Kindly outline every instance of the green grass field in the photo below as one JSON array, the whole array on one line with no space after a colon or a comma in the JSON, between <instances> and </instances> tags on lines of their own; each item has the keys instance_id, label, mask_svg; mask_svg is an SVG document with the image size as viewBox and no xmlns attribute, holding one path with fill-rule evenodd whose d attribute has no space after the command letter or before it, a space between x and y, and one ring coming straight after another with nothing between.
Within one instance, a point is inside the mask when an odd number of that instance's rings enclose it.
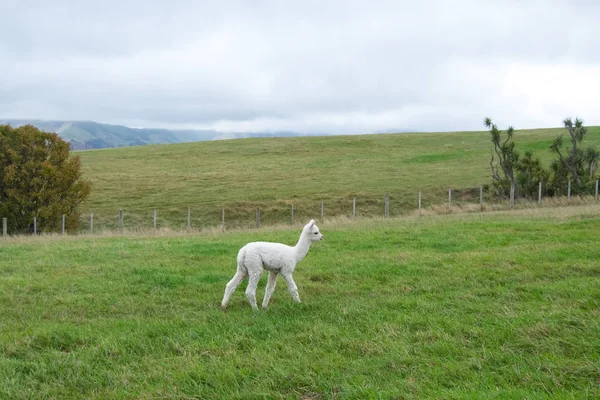
<instances>
[{"instance_id":1,"label":"green grass field","mask_svg":"<svg viewBox=\"0 0 600 400\"><path fill-rule=\"evenodd\" d=\"M478 194L469 190L490 182L489 165L491 143L488 132L428 133L321 137L255 139L148 146L76 152L81 157L85 176L93 185L92 194L82 209L81 231L89 228L89 212L94 212L95 229L115 229L119 208L124 209L124 226L130 229L147 229L152 227L154 208L158 213L158 226L179 230L186 226L187 208L191 207L192 227L199 228L221 224L221 208L225 209L227 227L249 227L255 223L255 207L261 207L263 224L285 223L290 220L290 209L293 202L297 219L310 219L320 215L320 202L324 201L325 217L352 215L352 198L357 197L357 213L362 216L383 215L385 192L391 194L390 214L397 215L417 207L417 192L423 191L423 207L446 202L448 188L454 189L454 202L478 201ZM549 148L552 140L565 129L518 130L514 139L522 153L529 148L547 164L554 157ZM591 127L586 142L600 148L600 127Z\"/></svg>"},{"instance_id":2,"label":"green grass field","mask_svg":"<svg viewBox=\"0 0 600 400\"><path fill-rule=\"evenodd\" d=\"M0 399L58 398L91 399L289 398L294 399L402 399L447 398L576 399L600 397L600 246L600 205L368 221L320 227L326 240L313 246L294 274L303 304L294 304L281 279L267 311L252 312L243 294L245 283L236 292L226 313L218 309L224 287L234 272L237 249L249 240L268 240L295 243L300 232L294 228L177 236L23 237L0 241ZM140 148L138 152L157 151L161 148ZM263 296L264 276L257 295Z\"/></svg>"}]
</instances>

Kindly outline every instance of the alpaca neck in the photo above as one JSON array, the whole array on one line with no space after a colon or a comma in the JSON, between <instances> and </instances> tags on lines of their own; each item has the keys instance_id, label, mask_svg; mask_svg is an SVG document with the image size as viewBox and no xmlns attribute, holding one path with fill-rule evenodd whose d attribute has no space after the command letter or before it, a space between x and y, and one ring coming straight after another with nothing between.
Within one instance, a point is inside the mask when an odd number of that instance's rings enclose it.
<instances>
[{"instance_id":1,"label":"alpaca neck","mask_svg":"<svg viewBox=\"0 0 600 400\"><path fill-rule=\"evenodd\" d=\"M304 232L301 235L299 240L294 248L295 252L296 260L298 262L302 260L305 257L309 250L311 243L310 239L307 236Z\"/></svg>"}]
</instances>

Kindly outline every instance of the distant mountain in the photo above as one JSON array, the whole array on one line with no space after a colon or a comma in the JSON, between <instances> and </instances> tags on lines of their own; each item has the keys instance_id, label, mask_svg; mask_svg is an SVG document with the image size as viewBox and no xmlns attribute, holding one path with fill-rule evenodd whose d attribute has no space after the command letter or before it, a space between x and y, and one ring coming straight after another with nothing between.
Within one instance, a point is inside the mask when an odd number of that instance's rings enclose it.
<instances>
[{"instance_id":1,"label":"distant mountain","mask_svg":"<svg viewBox=\"0 0 600 400\"><path fill-rule=\"evenodd\" d=\"M14 127L30 124L43 131L56 133L64 140L70 142L73 149L77 150L107 148L144 145L149 144L160 144L230 139L256 137L279 137L310 136L318 134L306 134L293 132L253 133L227 132L220 132L212 130L177 130L146 128L132 128L124 126L104 124L91 121L65 121L10 119L0 120L0 124L8 124Z\"/></svg>"},{"instance_id":2,"label":"distant mountain","mask_svg":"<svg viewBox=\"0 0 600 400\"><path fill-rule=\"evenodd\" d=\"M73 149L78 150L142 145L151 144L160 144L211 140L219 136L219 132L208 130L179 130L157 129L139 129L116 125L103 124L91 121L62 121L40 120L0 120L0 124L9 124L14 127L30 124L43 131L56 133L66 141L70 142Z\"/></svg>"}]
</instances>

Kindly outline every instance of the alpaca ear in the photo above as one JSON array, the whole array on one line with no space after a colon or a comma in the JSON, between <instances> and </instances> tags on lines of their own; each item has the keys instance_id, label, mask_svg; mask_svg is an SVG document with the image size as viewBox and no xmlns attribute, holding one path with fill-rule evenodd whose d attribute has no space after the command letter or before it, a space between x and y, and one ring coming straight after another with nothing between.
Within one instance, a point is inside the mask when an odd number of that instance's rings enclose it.
<instances>
[{"instance_id":1,"label":"alpaca ear","mask_svg":"<svg viewBox=\"0 0 600 400\"><path fill-rule=\"evenodd\" d=\"M310 228L315 224L315 220L313 219L311 219L307 225L308 228Z\"/></svg>"}]
</instances>

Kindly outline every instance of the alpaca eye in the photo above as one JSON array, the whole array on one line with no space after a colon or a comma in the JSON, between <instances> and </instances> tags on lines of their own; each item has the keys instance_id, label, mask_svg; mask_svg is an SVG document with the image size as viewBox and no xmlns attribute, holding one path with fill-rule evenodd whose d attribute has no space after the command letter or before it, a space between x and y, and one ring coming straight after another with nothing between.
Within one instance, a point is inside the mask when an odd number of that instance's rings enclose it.
<instances>
[{"instance_id":1,"label":"alpaca eye","mask_svg":"<svg viewBox=\"0 0 600 400\"><path fill-rule=\"evenodd\" d=\"M313 233L316 235L319 233L317 232Z\"/></svg>"}]
</instances>

